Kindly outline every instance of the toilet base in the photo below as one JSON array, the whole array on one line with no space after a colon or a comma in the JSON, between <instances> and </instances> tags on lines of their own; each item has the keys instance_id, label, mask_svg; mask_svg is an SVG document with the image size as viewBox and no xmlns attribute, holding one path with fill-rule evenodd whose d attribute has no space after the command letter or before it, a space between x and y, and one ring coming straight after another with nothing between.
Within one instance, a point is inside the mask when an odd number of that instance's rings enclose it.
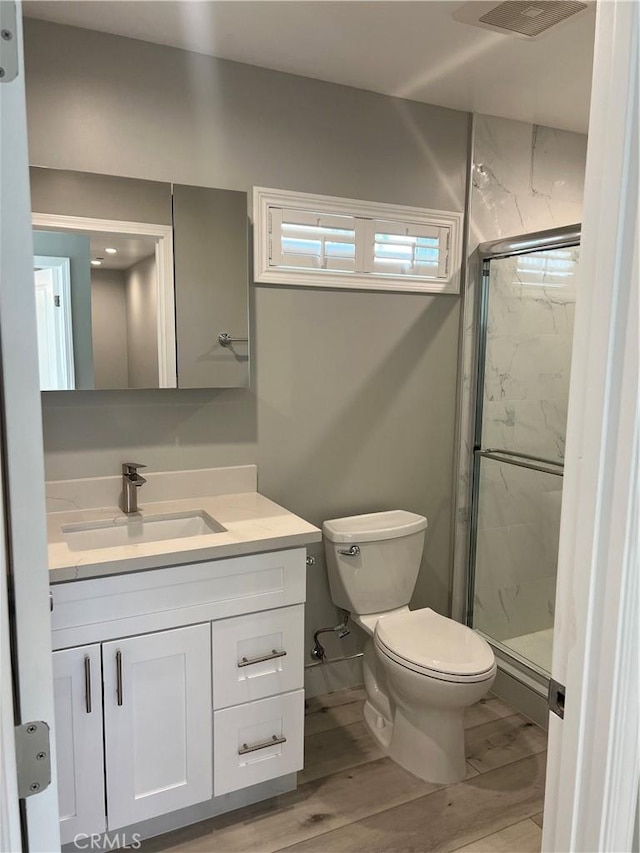
<instances>
[{"instance_id":1,"label":"toilet base","mask_svg":"<svg viewBox=\"0 0 640 853\"><path fill-rule=\"evenodd\" d=\"M389 752L389 748L393 731L393 723L377 711L368 699L364 704L363 711L364 721L370 733L387 755Z\"/></svg>"},{"instance_id":2,"label":"toilet base","mask_svg":"<svg viewBox=\"0 0 640 853\"><path fill-rule=\"evenodd\" d=\"M418 720L410 718L401 707L397 706L393 726L393 732L388 755L410 772L426 781L443 784L455 783L464 779L466 775L464 723L464 710L455 710L423 709Z\"/></svg>"},{"instance_id":3,"label":"toilet base","mask_svg":"<svg viewBox=\"0 0 640 853\"><path fill-rule=\"evenodd\" d=\"M445 713L435 710L425 711L417 725L397 706L393 722L379 713L369 701L365 701L363 711L364 721L369 731L386 755L412 774L425 781L441 784L449 784L463 780L466 776L466 769L463 712L449 710ZM425 728L430 728L437 733L437 738L429 735Z\"/></svg>"}]
</instances>

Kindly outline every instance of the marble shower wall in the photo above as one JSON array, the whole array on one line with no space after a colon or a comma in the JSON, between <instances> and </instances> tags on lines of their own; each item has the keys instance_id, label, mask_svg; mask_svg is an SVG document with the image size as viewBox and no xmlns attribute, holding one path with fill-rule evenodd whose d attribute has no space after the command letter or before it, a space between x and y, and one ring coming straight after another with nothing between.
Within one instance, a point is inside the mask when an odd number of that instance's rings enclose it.
<instances>
[{"instance_id":1,"label":"marble shower wall","mask_svg":"<svg viewBox=\"0 0 640 853\"><path fill-rule=\"evenodd\" d=\"M462 377L459 422L460 437L456 503L456 516L452 610L454 617L464 621L468 566L474 402L475 358L479 269L476 250L480 242L581 222L587 138L580 134L476 114L475 123L470 224L470 252L466 287L461 362ZM525 381L513 400L497 394L488 402L488 427L492 445L555 458L562 456L568 375L554 377L555 355L562 361L571 347L573 295L559 296L560 290L539 288L525 297L513 278L514 270L504 267L502 299L495 300L492 323L504 320L506 339L495 344L507 348L507 337L522 336L514 353L523 363ZM528 480L521 480L528 472L497 463L492 474L483 469L483 478L492 483L492 505L482 527L487 533L482 567L482 602L496 635L505 638L550 626L555 583L549 575L549 554L554 560L559 497L557 477L529 472L547 483L534 491L552 495L538 500L535 516L548 521L534 534L538 521L513 517L516 505L522 508ZM508 523L498 517L501 507L512 515ZM514 550L528 554L524 562L514 554ZM536 541L539 547L537 559L530 546ZM533 587L524 585L523 571Z\"/></svg>"},{"instance_id":2,"label":"marble shower wall","mask_svg":"<svg viewBox=\"0 0 640 853\"><path fill-rule=\"evenodd\" d=\"M581 221L587 137L581 134L488 116L476 115L473 162L473 187L471 203L471 251L485 241L577 223Z\"/></svg>"}]
</instances>

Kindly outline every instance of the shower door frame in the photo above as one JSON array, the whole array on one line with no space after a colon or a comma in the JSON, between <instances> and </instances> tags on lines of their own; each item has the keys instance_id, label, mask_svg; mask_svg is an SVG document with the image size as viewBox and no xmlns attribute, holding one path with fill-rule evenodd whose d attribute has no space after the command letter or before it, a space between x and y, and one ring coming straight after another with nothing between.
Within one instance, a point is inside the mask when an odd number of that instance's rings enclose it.
<instances>
[{"instance_id":1,"label":"shower door frame","mask_svg":"<svg viewBox=\"0 0 640 853\"><path fill-rule=\"evenodd\" d=\"M581 235L581 223L482 243L477 250L480 263L480 279L477 336L475 350L475 368L473 444L471 464L472 476L467 583L466 624L473 629L480 480L480 469L483 452L482 441L483 411L487 342L488 311L491 261L541 251L575 247L580 245ZM479 631L491 646L499 660L510 674L542 696L547 696L550 675L531 661L508 648L501 642L483 632ZM521 457L519 463L509 459L499 460L548 473L562 475L562 463L503 451L503 455ZM558 466L558 470L527 463L528 460Z\"/></svg>"}]
</instances>

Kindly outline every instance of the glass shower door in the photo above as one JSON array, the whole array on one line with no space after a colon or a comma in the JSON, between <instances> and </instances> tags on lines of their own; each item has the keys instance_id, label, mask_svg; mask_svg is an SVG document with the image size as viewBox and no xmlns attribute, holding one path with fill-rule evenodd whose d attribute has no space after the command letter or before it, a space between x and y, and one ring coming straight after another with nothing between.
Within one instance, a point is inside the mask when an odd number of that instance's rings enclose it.
<instances>
[{"instance_id":1,"label":"glass shower door","mask_svg":"<svg viewBox=\"0 0 640 853\"><path fill-rule=\"evenodd\" d=\"M474 515L472 549L473 596L470 605L472 626L544 676L549 674L551 663L558 545L562 491L562 475L576 286L578 246L497 258L485 262L483 316L474 474Z\"/></svg>"}]
</instances>

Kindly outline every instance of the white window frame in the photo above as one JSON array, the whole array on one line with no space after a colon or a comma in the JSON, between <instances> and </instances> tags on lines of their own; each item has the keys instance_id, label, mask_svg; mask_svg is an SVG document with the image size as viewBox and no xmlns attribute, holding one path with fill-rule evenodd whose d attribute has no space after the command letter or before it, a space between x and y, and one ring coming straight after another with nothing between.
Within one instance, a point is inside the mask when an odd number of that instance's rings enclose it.
<instances>
[{"instance_id":1,"label":"white window frame","mask_svg":"<svg viewBox=\"0 0 640 853\"><path fill-rule=\"evenodd\" d=\"M460 273L462 254L462 213L366 201L258 187L253 187L254 281L258 283L344 289L452 294L460 293ZM354 217L370 221L378 220L449 229L450 237L448 251L449 263L446 277L387 275L364 270L353 272L308 269L271 265L270 260L270 232L269 213L273 208L306 211ZM357 233L357 247L361 248L361 235ZM369 234L372 228L362 229Z\"/></svg>"}]
</instances>

